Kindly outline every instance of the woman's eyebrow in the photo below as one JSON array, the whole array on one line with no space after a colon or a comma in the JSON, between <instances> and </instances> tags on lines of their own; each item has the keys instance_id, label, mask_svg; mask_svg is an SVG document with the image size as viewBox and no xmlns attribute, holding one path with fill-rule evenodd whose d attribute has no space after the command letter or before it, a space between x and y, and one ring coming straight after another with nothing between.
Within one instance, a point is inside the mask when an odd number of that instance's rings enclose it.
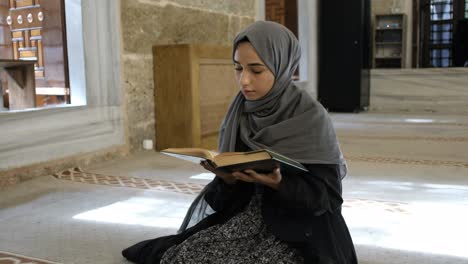
<instances>
[{"instance_id":1,"label":"woman's eyebrow","mask_svg":"<svg viewBox=\"0 0 468 264\"><path fill-rule=\"evenodd\" d=\"M260 63L249 63L248 66L266 66L264 64ZM239 61L234 60L234 63L237 64L242 64L238 62Z\"/></svg>"},{"instance_id":2,"label":"woman's eyebrow","mask_svg":"<svg viewBox=\"0 0 468 264\"><path fill-rule=\"evenodd\" d=\"M258 63L252 63L248 64L248 66L266 66L264 64Z\"/></svg>"}]
</instances>

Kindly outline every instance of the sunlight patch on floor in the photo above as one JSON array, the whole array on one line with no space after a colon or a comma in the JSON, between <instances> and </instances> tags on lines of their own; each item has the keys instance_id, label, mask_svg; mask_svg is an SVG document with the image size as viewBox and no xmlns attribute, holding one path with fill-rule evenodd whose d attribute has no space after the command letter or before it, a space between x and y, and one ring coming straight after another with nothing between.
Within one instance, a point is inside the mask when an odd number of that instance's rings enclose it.
<instances>
[{"instance_id":1,"label":"sunlight patch on floor","mask_svg":"<svg viewBox=\"0 0 468 264\"><path fill-rule=\"evenodd\" d=\"M432 119L406 119L403 121L410 123L432 123L435 121Z\"/></svg>"},{"instance_id":2,"label":"sunlight patch on floor","mask_svg":"<svg viewBox=\"0 0 468 264\"><path fill-rule=\"evenodd\" d=\"M440 254L465 258L468 258L468 252L466 249L466 239L468 236L468 228L465 227L468 222L468 206L459 204L440 203L428 202L414 202L416 203L403 204L399 210L386 210L385 208L371 207L363 205L356 207L347 207L343 208L343 214L350 230L355 244L378 246L379 247L426 253Z\"/></svg>"},{"instance_id":3,"label":"sunlight patch on floor","mask_svg":"<svg viewBox=\"0 0 468 264\"><path fill-rule=\"evenodd\" d=\"M73 217L75 219L101 222L118 224L135 225L150 226L164 228L179 228L185 214L189 206L189 204L185 202L175 201L172 199L162 199L150 198L134 197L127 200L114 203L110 205L99 208L78 214Z\"/></svg>"}]
</instances>

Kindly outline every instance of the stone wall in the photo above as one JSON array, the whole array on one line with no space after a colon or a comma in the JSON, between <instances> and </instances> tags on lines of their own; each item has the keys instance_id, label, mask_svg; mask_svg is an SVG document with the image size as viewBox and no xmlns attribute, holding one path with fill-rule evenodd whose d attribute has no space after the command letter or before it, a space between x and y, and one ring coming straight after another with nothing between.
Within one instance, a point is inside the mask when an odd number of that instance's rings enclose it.
<instances>
[{"instance_id":1,"label":"stone wall","mask_svg":"<svg viewBox=\"0 0 468 264\"><path fill-rule=\"evenodd\" d=\"M142 140L146 138L155 139L155 133L153 69L152 45L191 43L201 43L229 45L238 31L255 20L255 14L256 2L252 0L241 0L237 1L225 0L122 0L121 9L123 56L123 86L127 118L129 143L131 150L135 151L141 148Z\"/></svg>"},{"instance_id":2,"label":"stone wall","mask_svg":"<svg viewBox=\"0 0 468 264\"><path fill-rule=\"evenodd\" d=\"M128 150L126 146L121 146L117 147L114 147L103 149L99 151L86 154L80 154L60 159L38 163L9 170L0 170L0 193L3 189L27 180L40 176L49 175L65 170L77 167L84 168L98 163L121 158L128 154Z\"/></svg>"}]
</instances>

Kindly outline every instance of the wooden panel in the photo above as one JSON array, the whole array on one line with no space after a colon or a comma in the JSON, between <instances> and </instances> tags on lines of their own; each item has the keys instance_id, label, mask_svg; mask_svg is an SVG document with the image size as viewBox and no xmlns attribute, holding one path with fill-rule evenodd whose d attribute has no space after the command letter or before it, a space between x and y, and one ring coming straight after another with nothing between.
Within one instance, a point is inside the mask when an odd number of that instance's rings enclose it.
<instances>
[{"instance_id":1,"label":"wooden panel","mask_svg":"<svg viewBox=\"0 0 468 264\"><path fill-rule=\"evenodd\" d=\"M42 36L41 41L38 40L38 71L42 68L44 77L36 80L37 87L52 87L69 88L67 55L66 48L65 23L64 16L64 0L48 0L46 1L41 1L40 4L44 16L43 25L41 32ZM69 32L69 34L75 34L75 32ZM62 103L67 103L68 99L66 101ZM36 5L39 2L36 0Z\"/></svg>"},{"instance_id":2,"label":"wooden panel","mask_svg":"<svg viewBox=\"0 0 468 264\"><path fill-rule=\"evenodd\" d=\"M39 29L35 29L31 30L31 37L41 37L41 30Z\"/></svg>"},{"instance_id":3,"label":"wooden panel","mask_svg":"<svg viewBox=\"0 0 468 264\"><path fill-rule=\"evenodd\" d=\"M41 7L36 7L24 8L24 7L20 9L11 9L10 11L10 15L12 19L11 29L12 31L28 29L34 28L41 27L46 20L41 21L38 19L38 15L40 12L44 12ZM33 19L30 23L27 18L29 14L31 14ZM21 20L18 19L21 17Z\"/></svg>"},{"instance_id":4,"label":"wooden panel","mask_svg":"<svg viewBox=\"0 0 468 264\"><path fill-rule=\"evenodd\" d=\"M207 135L204 135L201 139L201 146L202 146L207 149L214 150L218 151L218 146L219 134L217 131L216 133Z\"/></svg>"},{"instance_id":5,"label":"wooden panel","mask_svg":"<svg viewBox=\"0 0 468 264\"><path fill-rule=\"evenodd\" d=\"M202 137L213 134L217 134L219 129L220 124L224 117L228 107L233 98L239 91L235 80L232 60L228 59L221 60L201 60L199 76L200 98L200 109L202 118L201 121L201 131Z\"/></svg>"},{"instance_id":6,"label":"wooden panel","mask_svg":"<svg viewBox=\"0 0 468 264\"><path fill-rule=\"evenodd\" d=\"M192 97L193 93L191 81L191 66L189 45L181 45L179 46L157 46L153 47L154 69L155 101L156 131L156 149L160 150L169 147L176 147L193 146L199 144L193 135L192 115L194 115L192 107Z\"/></svg>"},{"instance_id":7,"label":"wooden panel","mask_svg":"<svg viewBox=\"0 0 468 264\"><path fill-rule=\"evenodd\" d=\"M42 77L44 77L44 72L43 65L44 67L43 56L43 51L42 40L38 40L37 44L38 48L38 61L36 67L41 69L37 69L37 71L41 71L42 73Z\"/></svg>"},{"instance_id":8,"label":"wooden panel","mask_svg":"<svg viewBox=\"0 0 468 264\"><path fill-rule=\"evenodd\" d=\"M19 59L19 54L18 50L19 46L18 42L13 42L13 56L15 60Z\"/></svg>"},{"instance_id":9,"label":"wooden panel","mask_svg":"<svg viewBox=\"0 0 468 264\"><path fill-rule=\"evenodd\" d=\"M20 59L27 59L34 58L32 59L36 60L36 50L34 49L26 49L24 50L20 50Z\"/></svg>"},{"instance_id":10,"label":"wooden panel","mask_svg":"<svg viewBox=\"0 0 468 264\"><path fill-rule=\"evenodd\" d=\"M14 31L16 32L12 32L12 35L14 39L19 38L17 39L23 40L23 31Z\"/></svg>"},{"instance_id":11,"label":"wooden panel","mask_svg":"<svg viewBox=\"0 0 468 264\"><path fill-rule=\"evenodd\" d=\"M17 8L29 6L33 5L33 0L16 0L16 6Z\"/></svg>"},{"instance_id":12,"label":"wooden panel","mask_svg":"<svg viewBox=\"0 0 468 264\"><path fill-rule=\"evenodd\" d=\"M36 70L35 73L35 77L38 78L43 78L44 76L44 71L40 71Z\"/></svg>"},{"instance_id":13,"label":"wooden panel","mask_svg":"<svg viewBox=\"0 0 468 264\"><path fill-rule=\"evenodd\" d=\"M193 45L195 56L198 59L195 65L197 70L194 74L195 81L198 85L196 87L200 94L199 100L200 122L200 128L201 146L210 149L217 149L218 130L222 120L231 101L238 90L235 81L235 73L233 69L232 58L232 48L228 46L198 45Z\"/></svg>"},{"instance_id":14,"label":"wooden panel","mask_svg":"<svg viewBox=\"0 0 468 264\"><path fill-rule=\"evenodd\" d=\"M10 26L7 24L6 17L8 16L9 12L9 1L7 0L0 0L0 17L3 19L0 19L0 58L5 59L12 59L13 57Z\"/></svg>"},{"instance_id":15,"label":"wooden panel","mask_svg":"<svg viewBox=\"0 0 468 264\"><path fill-rule=\"evenodd\" d=\"M287 0L266 0L265 3L265 10L266 20L270 21L274 21L281 24L285 25L285 1Z\"/></svg>"},{"instance_id":16,"label":"wooden panel","mask_svg":"<svg viewBox=\"0 0 468 264\"><path fill-rule=\"evenodd\" d=\"M33 108L36 106L35 99L35 90L34 61L29 62L25 61L0 60L0 67L4 69L7 73L7 79L9 94L9 110L18 110L28 108Z\"/></svg>"},{"instance_id":17,"label":"wooden panel","mask_svg":"<svg viewBox=\"0 0 468 264\"><path fill-rule=\"evenodd\" d=\"M236 92L229 88L234 82L234 73L232 69L231 54L231 48L224 46L196 45L171 45L167 46L153 46L155 87L156 135L156 149L159 150L170 147L204 147L212 149L217 149L217 129L224 114L229 95ZM213 116L215 120L211 120Z\"/></svg>"},{"instance_id":18,"label":"wooden panel","mask_svg":"<svg viewBox=\"0 0 468 264\"><path fill-rule=\"evenodd\" d=\"M9 0L0 0L0 17L4 18L0 20L0 59L13 59L13 54L12 49L13 45L11 39L11 34L10 27L7 22L6 18L9 14L10 4ZM4 108L8 109L9 105L9 101L8 94L6 91L8 84L6 74L6 72L2 71L0 77L0 84L2 88L0 88L0 109Z\"/></svg>"},{"instance_id":19,"label":"wooden panel","mask_svg":"<svg viewBox=\"0 0 468 264\"><path fill-rule=\"evenodd\" d=\"M29 30L25 30L24 33L24 41L25 47L29 47L31 46L30 43L30 34Z\"/></svg>"},{"instance_id":20,"label":"wooden panel","mask_svg":"<svg viewBox=\"0 0 468 264\"><path fill-rule=\"evenodd\" d=\"M46 95L36 94L36 105L54 105L59 104L61 103L57 96Z\"/></svg>"}]
</instances>

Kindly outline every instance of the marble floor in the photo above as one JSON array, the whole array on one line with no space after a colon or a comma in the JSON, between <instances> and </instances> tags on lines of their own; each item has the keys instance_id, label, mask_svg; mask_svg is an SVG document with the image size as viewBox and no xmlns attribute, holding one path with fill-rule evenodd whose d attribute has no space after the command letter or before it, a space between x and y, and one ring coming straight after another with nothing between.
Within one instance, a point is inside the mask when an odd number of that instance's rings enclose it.
<instances>
[{"instance_id":1,"label":"marble floor","mask_svg":"<svg viewBox=\"0 0 468 264\"><path fill-rule=\"evenodd\" d=\"M403 264L468 263L468 252L466 248L468 213L468 117L461 115L440 115L359 113L361 114L332 114L343 151L348 161L349 173L343 182L345 202L343 212L355 242L360 264ZM127 246L144 239L174 233L193 197L213 176L195 164L151 151L144 151L116 161L111 161L87 168L75 168L58 174L36 178L0 191L0 263L128 263L120 256L120 251ZM23 262L13 262L19 255L25 256ZM26 260L27 256L36 260Z\"/></svg>"}]
</instances>

